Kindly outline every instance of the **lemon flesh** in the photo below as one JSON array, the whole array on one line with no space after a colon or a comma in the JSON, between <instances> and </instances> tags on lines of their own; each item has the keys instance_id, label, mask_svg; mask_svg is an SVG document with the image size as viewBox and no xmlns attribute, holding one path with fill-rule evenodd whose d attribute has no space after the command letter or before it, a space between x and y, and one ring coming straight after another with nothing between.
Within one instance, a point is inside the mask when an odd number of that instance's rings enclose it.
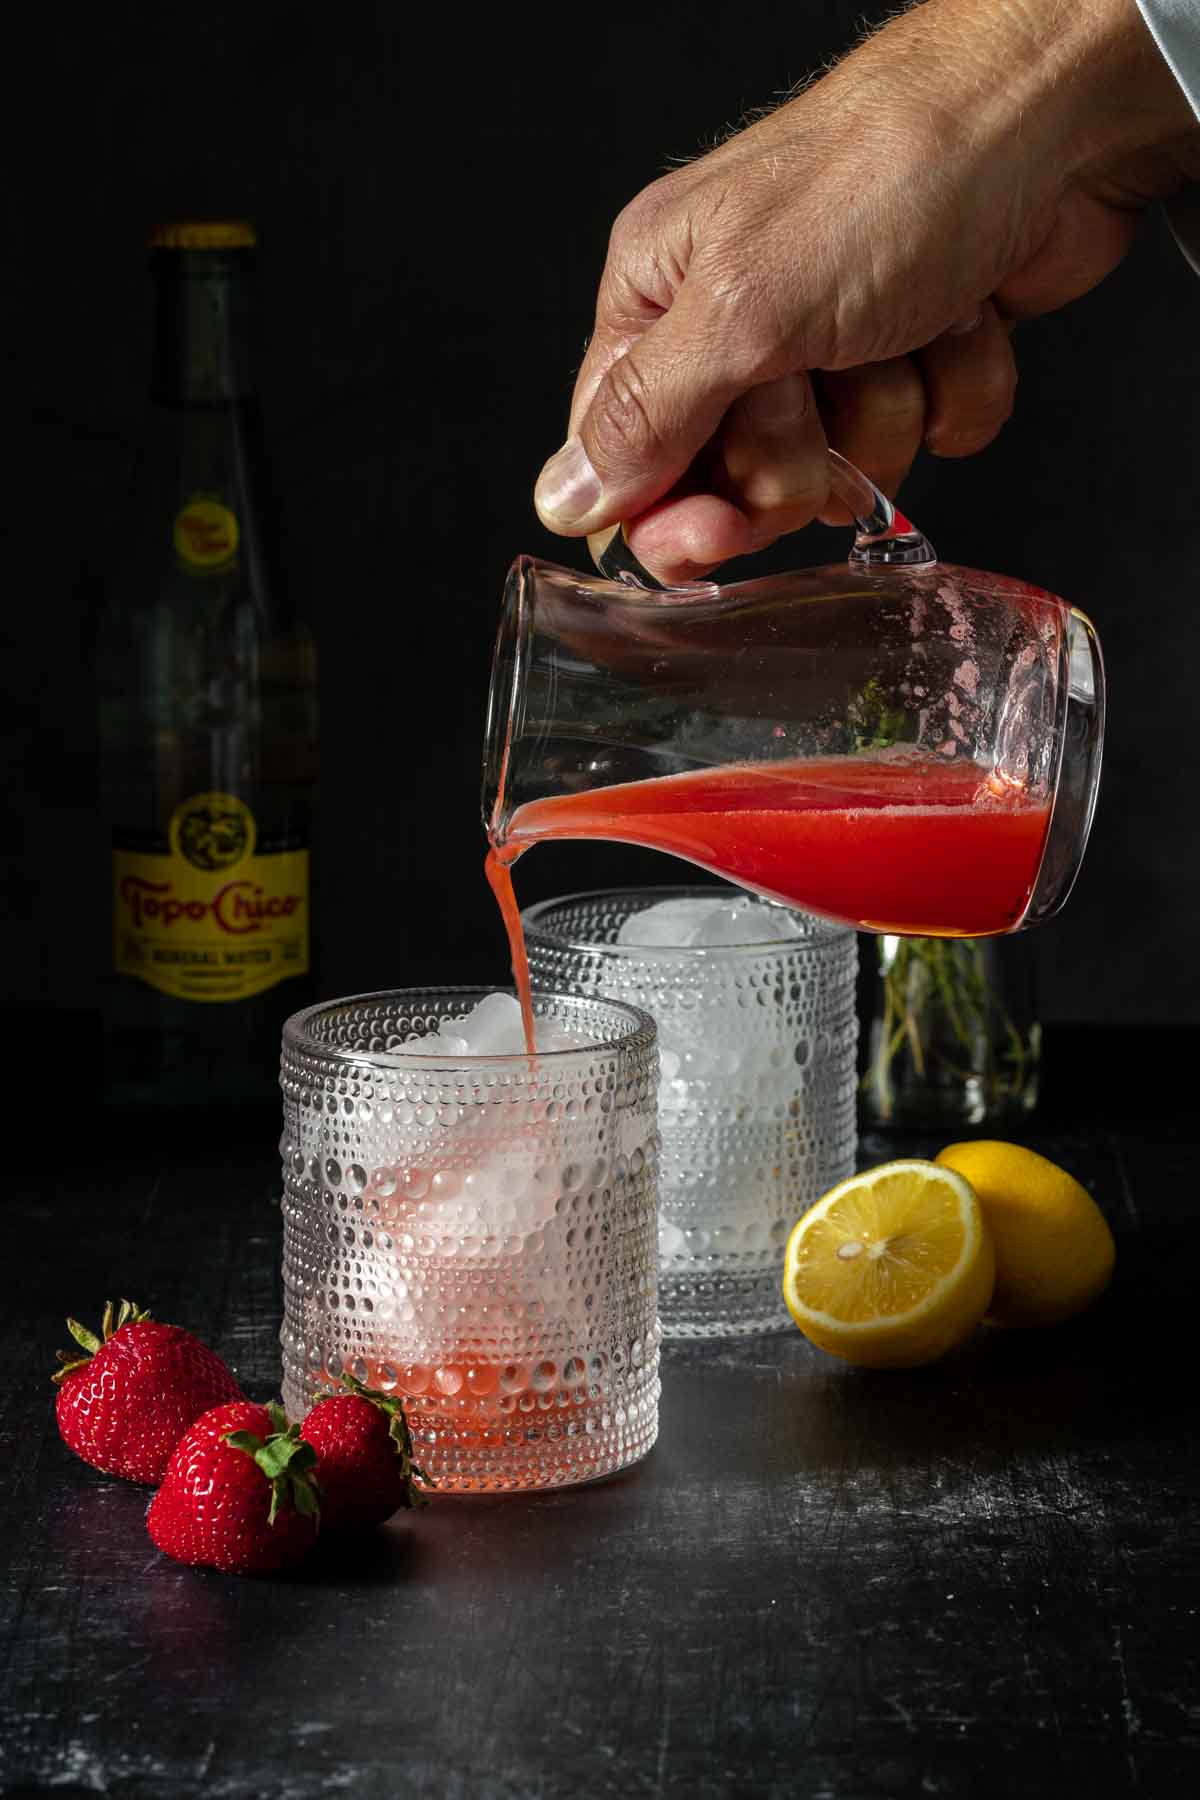
<instances>
[{"instance_id":1,"label":"lemon flesh","mask_svg":"<svg viewBox=\"0 0 1200 1800\"><path fill-rule=\"evenodd\" d=\"M819 1347L862 1367L912 1367L934 1360L960 1343L981 1321L991 1297L995 1266L990 1235L970 1183L954 1170L916 1159L885 1164L838 1184L798 1221L790 1236L785 1257L784 1298L797 1325Z\"/></svg>"},{"instance_id":2,"label":"lemon flesh","mask_svg":"<svg viewBox=\"0 0 1200 1800\"><path fill-rule=\"evenodd\" d=\"M1012 1327L1038 1327L1063 1322L1088 1307L1108 1287L1116 1260L1112 1232L1092 1197L1069 1173L1034 1151L998 1140L978 1140L952 1144L938 1153L937 1164L962 1174L974 1189L993 1238L996 1260L996 1284L988 1314L989 1322Z\"/></svg>"}]
</instances>

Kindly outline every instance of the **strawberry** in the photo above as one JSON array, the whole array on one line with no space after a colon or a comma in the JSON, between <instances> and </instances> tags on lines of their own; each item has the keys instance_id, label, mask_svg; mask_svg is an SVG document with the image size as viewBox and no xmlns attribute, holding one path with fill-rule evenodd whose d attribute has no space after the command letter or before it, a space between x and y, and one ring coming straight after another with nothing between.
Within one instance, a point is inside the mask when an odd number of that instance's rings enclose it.
<instances>
[{"instance_id":1,"label":"strawberry","mask_svg":"<svg viewBox=\"0 0 1200 1800\"><path fill-rule=\"evenodd\" d=\"M57 1422L62 1439L82 1459L99 1470L137 1482L159 1483L174 1449L186 1429L200 1415L221 1402L243 1398L237 1382L223 1361L197 1338L180 1327L158 1323L127 1299L116 1310L110 1301L103 1312L102 1339L70 1317L66 1324L79 1349L57 1353L63 1366L55 1373Z\"/></svg>"},{"instance_id":2,"label":"strawberry","mask_svg":"<svg viewBox=\"0 0 1200 1800\"><path fill-rule=\"evenodd\" d=\"M414 1477L428 1487L435 1485L413 1462L413 1445L400 1399L368 1388L348 1374L341 1378L347 1392L319 1400L305 1416L299 1435L317 1451L323 1531L365 1531L385 1521L398 1509L426 1505L428 1498L415 1487Z\"/></svg>"},{"instance_id":3,"label":"strawberry","mask_svg":"<svg viewBox=\"0 0 1200 1800\"><path fill-rule=\"evenodd\" d=\"M239 1399L210 1409L187 1430L174 1450L162 1484L148 1509L147 1524L151 1539L162 1552L185 1564L210 1566L228 1573L271 1574L298 1563L316 1543L320 1506L313 1473L317 1458L312 1446L299 1440L298 1427L287 1428L281 1410Z\"/></svg>"}]
</instances>

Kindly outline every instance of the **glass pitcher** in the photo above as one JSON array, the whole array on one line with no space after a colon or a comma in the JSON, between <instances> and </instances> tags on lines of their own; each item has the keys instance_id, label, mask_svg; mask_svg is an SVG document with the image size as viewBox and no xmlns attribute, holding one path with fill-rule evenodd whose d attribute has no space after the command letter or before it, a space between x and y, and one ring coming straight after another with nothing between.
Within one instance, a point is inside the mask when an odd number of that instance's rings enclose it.
<instances>
[{"instance_id":1,"label":"glass pitcher","mask_svg":"<svg viewBox=\"0 0 1200 1800\"><path fill-rule=\"evenodd\" d=\"M634 561L621 531L614 534L593 577L521 556L509 572L495 652L484 745L483 816L494 855L509 864L534 842L549 838L607 839L663 849L761 894L874 933L978 937L1021 930L1059 911L1078 873L1094 812L1103 738L1104 682L1100 645L1091 622L1069 603L1023 581L938 562L929 543L864 476L831 452L831 487L856 515L856 537L847 564L727 585L709 581L663 589Z\"/></svg>"}]
</instances>

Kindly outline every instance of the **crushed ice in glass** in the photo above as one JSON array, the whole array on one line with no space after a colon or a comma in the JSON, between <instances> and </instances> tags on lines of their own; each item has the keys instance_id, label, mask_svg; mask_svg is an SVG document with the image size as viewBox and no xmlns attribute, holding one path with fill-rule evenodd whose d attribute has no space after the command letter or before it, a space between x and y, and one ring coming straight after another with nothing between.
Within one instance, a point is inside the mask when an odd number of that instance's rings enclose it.
<instances>
[{"instance_id":1,"label":"crushed ice in glass","mask_svg":"<svg viewBox=\"0 0 1200 1800\"><path fill-rule=\"evenodd\" d=\"M616 939L620 945L665 949L730 947L790 940L802 936L805 928L789 909L749 895L730 897L717 895L677 897L658 902L625 918Z\"/></svg>"},{"instance_id":2,"label":"crushed ice in glass","mask_svg":"<svg viewBox=\"0 0 1200 1800\"><path fill-rule=\"evenodd\" d=\"M410 1038L406 1048L420 1055L442 1055L456 1059L467 1056L501 1056L524 1053L525 1043L519 1003L513 995L496 992L485 996L468 1014L444 1021L438 1031ZM544 1053L580 1047L588 1041L586 1036L569 1032L553 1020L539 1019L535 1022L536 1049Z\"/></svg>"}]
</instances>

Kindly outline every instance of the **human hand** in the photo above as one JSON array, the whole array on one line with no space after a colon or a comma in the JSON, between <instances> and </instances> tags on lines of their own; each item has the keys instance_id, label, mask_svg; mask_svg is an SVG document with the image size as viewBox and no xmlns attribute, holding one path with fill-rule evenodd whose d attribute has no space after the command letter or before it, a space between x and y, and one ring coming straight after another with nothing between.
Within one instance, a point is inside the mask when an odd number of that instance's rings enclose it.
<instances>
[{"instance_id":1,"label":"human hand","mask_svg":"<svg viewBox=\"0 0 1200 1800\"><path fill-rule=\"evenodd\" d=\"M594 332L576 384L567 443L543 469L535 500L549 529L579 537L624 519L636 557L664 580L684 581L819 517L846 519L828 492L827 442L893 495L922 442L937 455L967 455L989 443L1010 413L1016 377L1009 341L1010 322L1060 307L1100 281L1126 253L1143 206L1200 173L1200 135L1190 109L1130 0L927 0L878 32L809 90L706 156L647 187L616 220L599 294Z\"/></svg>"}]
</instances>

